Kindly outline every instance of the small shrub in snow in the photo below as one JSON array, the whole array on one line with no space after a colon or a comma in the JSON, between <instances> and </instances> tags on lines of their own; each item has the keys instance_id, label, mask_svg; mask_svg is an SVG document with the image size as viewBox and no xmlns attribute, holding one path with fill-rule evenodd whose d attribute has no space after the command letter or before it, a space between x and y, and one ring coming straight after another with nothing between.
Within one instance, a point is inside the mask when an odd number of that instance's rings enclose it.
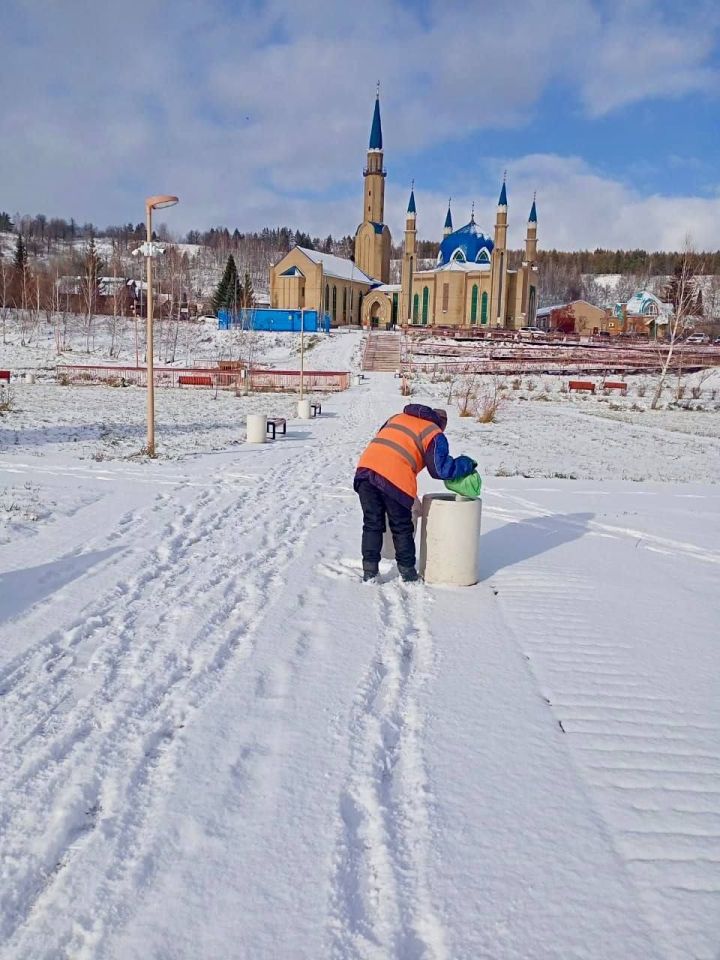
<instances>
[{"instance_id":1,"label":"small shrub in snow","mask_svg":"<svg viewBox=\"0 0 720 960\"><path fill-rule=\"evenodd\" d=\"M521 387L521 378L515 376L511 382L511 386L514 391L519 391Z\"/></svg>"},{"instance_id":2,"label":"small shrub in snow","mask_svg":"<svg viewBox=\"0 0 720 960\"><path fill-rule=\"evenodd\" d=\"M536 384L534 380L531 379L527 381L527 390L531 392L535 390Z\"/></svg>"},{"instance_id":3,"label":"small shrub in snow","mask_svg":"<svg viewBox=\"0 0 720 960\"><path fill-rule=\"evenodd\" d=\"M646 386L643 384L639 384L637 387L637 396L641 398L645 396L646 392Z\"/></svg>"},{"instance_id":4,"label":"small shrub in snow","mask_svg":"<svg viewBox=\"0 0 720 960\"><path fill-rule=\"evenodd\" d=\"M691 395L693 399L700 399L702 392L702 386L693 386L691 389Z\"/></svg>"},{"instance_id":5,"label":"small shrub in snow","mask_svg":"<svg viewBox=\"0 0 720 960\"><path fill-rule=\"evenodd\" d=\"M10 411L14 408L14 396L11 388L9 385L6 387L0 388L0 415Z\"/></svg>"}]
</instances>

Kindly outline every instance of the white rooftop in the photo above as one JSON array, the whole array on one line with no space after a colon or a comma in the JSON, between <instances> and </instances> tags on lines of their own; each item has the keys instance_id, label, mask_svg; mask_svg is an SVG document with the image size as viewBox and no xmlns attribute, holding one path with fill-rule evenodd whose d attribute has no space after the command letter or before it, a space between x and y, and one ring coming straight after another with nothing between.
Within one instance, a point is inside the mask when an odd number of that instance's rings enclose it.
<instances>
[{"instance_id":1,"label":"white rooftop","mask_svg":"<svg viewBox=\"0 0 720 960\"><path fill-rule=\"evenodd\" d=\"M296 248L308 257L312 262L322 265L324 274L339 279L350 280L372 284L377 282L361 271L352 260L298 246Z\"/></svg>"},{"instance_id":2,"label":"white rooftop","mask_svg":"<svg viewBox=\"0 0 720 960\"><path fill-rule=\"evenodd\" d=\"M463 272L467 273L488 272L491 268L490 263L484 262L480 263L472 261L464 261L453 259L446 264L436 267L432 270L421 272Z\"/></svg>"}]
</instances>

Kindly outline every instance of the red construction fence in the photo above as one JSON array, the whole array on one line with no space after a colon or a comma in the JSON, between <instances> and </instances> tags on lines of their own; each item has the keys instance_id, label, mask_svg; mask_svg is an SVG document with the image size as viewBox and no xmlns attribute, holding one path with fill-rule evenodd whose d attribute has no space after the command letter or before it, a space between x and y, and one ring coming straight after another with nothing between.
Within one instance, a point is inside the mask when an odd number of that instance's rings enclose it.
<instances>
[{"instance_id":1,"label":"red construction fence","mask_svg":"<svg viewBox=\"0 0 720 960\"><path fill-rule=\"evenodd\" d=\"M224 366L183 368L155 366L153 380L156 387L180 387L181 376L190 389L228 389L247 388L253 391L282 392L300 391L300 370L278 370L266 368L238 369L228 369ZM108 383L116 386L130 384L143 386L147 384L147 367L104 365L57 365L56 375L59 382L74 383ZM305 371L303 377L305 391L338 392L348 389L350 384L350 373L346 371Z\"/></svg>"}]
</instances>

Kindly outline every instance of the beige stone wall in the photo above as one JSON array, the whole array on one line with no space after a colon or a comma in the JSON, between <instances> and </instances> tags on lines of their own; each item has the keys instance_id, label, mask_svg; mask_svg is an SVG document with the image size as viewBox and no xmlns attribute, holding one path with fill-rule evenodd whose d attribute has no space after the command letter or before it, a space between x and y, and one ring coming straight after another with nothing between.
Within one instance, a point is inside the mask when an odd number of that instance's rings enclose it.
<instances>
[{"instance_id":1,"label":"beige stone wall","mask_svg":"<svg viewBox=\"0 0 720 960\"><path fill-rule=\"evenodd\" d=\"M320 309L323 271L320 265L314 263L304 254L298 248L294 248L272 267L270 273L270 307L281 309ZM282 274L293 266L301 271L304 277L283 277Z\"/></svg>"},{"instance_id":2,"label":"beige stone wall","mask_svg":"<svg viewBox=\"0 0 720 960\"><path fill-rule=\"evenodd\" d=\"M331 277L324 277L323 311L329 313L332 325L359 324L361 320L362 303L365 296L370 288L367 284L347 281ZM324 305L327 304L327 311Z\"/></svg>"},{"instance_id":3,"label":"beige stone wall","mask_svg":"<svg viewBox=\"0 0 720 960\"><path fill-rule=\"evenodd\" d=\"M572 311L575 318L575 331L582 335L591 335L596 328L599 332L608 330L608 312L604 309L582 301L577 301L572 304Z\"/></svg>"},{"instance_id":4,"label":"beige stone wall","mask_svg":"<svg viewBox=\"0 0 720 960\"><path fill-rule=\"evenodd\" d=\"M360 323L362 298L371 287L363 281L349 281L324 276L322 265L316 264L295 247L270 270L270 304L273 309L309 309L330 313L332 324ZM304 276L283 277L283 273L293 266L297 267Z\"/></svg>"},{"instance_id":5,"label":"beige stone wall","mask_svg":"<svg viewBox=\"0 0 720 960\"><path fill-rule=\"evenodd\" d=\"M382 233L378 234L371 222L365 222L358 227L355 240L355 261L359 269L372 278L388 284L390 275L390 257L391 239L389 229L384 225Z\"/></svg>"}]
</instances>

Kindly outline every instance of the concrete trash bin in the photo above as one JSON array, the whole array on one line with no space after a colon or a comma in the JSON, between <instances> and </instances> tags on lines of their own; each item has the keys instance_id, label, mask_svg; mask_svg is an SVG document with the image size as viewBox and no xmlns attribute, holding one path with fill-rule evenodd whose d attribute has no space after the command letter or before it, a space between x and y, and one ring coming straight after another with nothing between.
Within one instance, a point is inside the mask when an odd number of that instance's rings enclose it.
<instances>
[{"instance_id":1,"label":"concrete trash bin","mask_svg":"<svg viewBox=\"0 0 720 960\"><path fill-rule=\"evenodd\" d=\"M425 494L422 503L422 515L419 572L427 583L467 586L477 583L479 579L479 553L482 501L463 498L450 493Z\"/></svg>"},{"instance_id":2,"label":"concrete trash bin","mask_svg":"<svg viewBox=\"0 0 720 960\"><path fill-rule=\"evenodd\" d=\"M267 418L265 414L247 414L246 443L265 443L267 430Z\"/></svg>"},{"instance_id":3,"label":"concrete trash bin","mask_svg":"<svg viewBox=\"0 0 720 960\"><path fill-rule=\"evenodd\" d=\"M303 399L298 401L297 413L298 419L310 419L311 415L311 407L310 400Z\"/></svg>"}]
</instances>

